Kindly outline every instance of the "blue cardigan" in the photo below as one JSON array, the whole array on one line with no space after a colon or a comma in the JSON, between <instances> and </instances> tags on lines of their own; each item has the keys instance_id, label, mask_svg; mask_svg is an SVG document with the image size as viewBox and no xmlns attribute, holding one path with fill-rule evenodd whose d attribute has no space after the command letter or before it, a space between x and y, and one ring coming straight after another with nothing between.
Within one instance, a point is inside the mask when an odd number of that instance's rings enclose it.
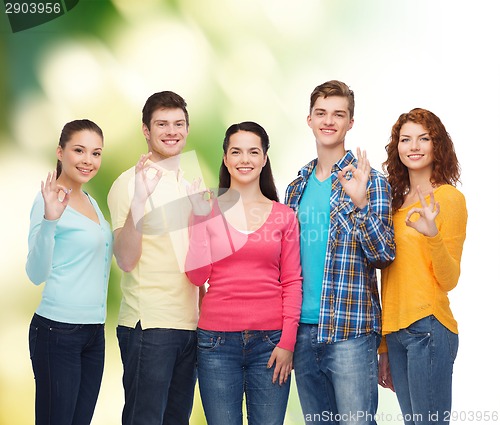
<instances>
[{"instance_id":1,"label":"blue cardigan","mask_svg":"<svg viewBox=\"0 0 500 425\"><path fill-rule=\"evenodd\" d=\"M35 312L40 315L49 319L65 323L86 324L104 323L106 316L106 305L109 275L112 256L112 232L95 200L87 194L99 218L99 224L68 206L58 220L45 220L44 215L44 201L40 192L35 199L30 215L29 250L26 266L26 271L31 281L36 285L45 282L41 302Z\"/></svg>"}]
</instances>

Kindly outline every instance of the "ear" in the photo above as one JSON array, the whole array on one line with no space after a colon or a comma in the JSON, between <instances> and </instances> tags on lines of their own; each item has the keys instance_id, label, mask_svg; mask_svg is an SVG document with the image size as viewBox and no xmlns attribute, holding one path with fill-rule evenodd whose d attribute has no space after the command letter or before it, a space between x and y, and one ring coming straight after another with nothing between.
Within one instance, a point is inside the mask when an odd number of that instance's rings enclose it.
<instances>
[{"instance_id":1,"label":"ear","mask_svg":"<svg viewBox=\"0 0 500 425\"><path fill-rule=\"evenodd\" d=\"M150 136L150 131L147 126L147 125L143 123L142 126L142 130L143 134L148 142L149 142Z\"/></svg>"},{"instance_id":2,"label":"ear","mask_svg":"<svg viewBox=\"0 0 500 425\"><path fill-rule=\"evenodd\" d=\"M56 155L58 160L61 161L62 159L63 154L63 150L61 146L59 144L56 149Z\"/></svg>"},{"instance_id":3,"label":"ear","mask_svg":"<svg viewBox=\"0 0 500 425\"><path fill-rule=\"evenodd\" d=\"M354 123L354 119L352 118L349 123L348 130L348 131L352 128Z\"/></svg>"},{"instance_id":4,"label":"ear","mask_svg":"<svg viewBox=\"0 0 500 425\"><path fill-rule=\"evenodd\" d=\"M267 164L268 157L267 152L264 156L264 160L263 167Z\"/></svg>"},{"instance_id":5,"label":"ear","mask_svg":"<svg viewBox=\"0 0 500 425\"><path fill-rule=\"evenodd\" d=\"M225 153L223 156L223 162L227 169L227 157Z\"/></svg>"},{"instance_id":6,"label":"ear","mask_svg":"<svg viewBox=\"0 0 500 425\"><path fill-rule=\"evenodd\" d=\"M312 116L308 115L306 121L307 119L307 123L310 128L311 126L311 117Z\"/></svg>"}]
</instances>

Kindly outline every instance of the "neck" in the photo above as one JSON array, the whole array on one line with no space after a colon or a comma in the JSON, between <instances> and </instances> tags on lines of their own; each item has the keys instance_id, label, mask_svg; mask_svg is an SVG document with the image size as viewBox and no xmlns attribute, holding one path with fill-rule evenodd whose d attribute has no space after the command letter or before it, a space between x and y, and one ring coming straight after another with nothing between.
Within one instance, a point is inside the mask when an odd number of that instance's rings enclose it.
<instances>
[{"instance_id":1,"label":"neck","mask_svg":"<svg viewBox=\"0 0 500 425\"><path fill-rule=\"evenodd\" d=\"M166 157L156 156L155 157L154 152L150 159L153 162L162 168L169 171L178 172L180 167L180 155L170 156L172 157Z\"/></svg>"},{"instance_id":2,"label":"neck","mask_svg":"<svg viewBox=\"0 0 500 425\"><path fill-rule=\"evenodd\" d=\"M346 153L345 147L341 146L333 149L329 149L321 148L319 145L317 150L318 156L318 160L316 168L316 175L318 179L323 180L331 175L333 166L341 159L343 158Z\"/></svg>"},{"instance_id":3,"label":"neck","mask_svg":"<svg viewBox=\"0 0 500 425\"><path fill-rule=\"evenodd\" d=\"M239 196L244 203L259 201L264 200L262 199L267 199L262 193L260 189L259 182L255 182L258 184L253 183L248 185L240 185L236 183L231 183L229 193L232 192L232 193L237 192Z\"/></svg>"},{"instance_id":4,"label":"neck","mask_svg":"<svg viewBox=\"0 0 500 425\"><path fill-rule=\"evenodd\" d=\"M418 185L425 195L433 189L433 185L430 180L431 176L431 172L425 172L413 171L409 170L409 180L410 182L409 193L414 193L417 189Z\"/></svg>"},{"instance_id":5,"label":"neck","mask_svg":"<svg viewBox=\"0 0 500 425\"><path fill-rule=\"evenodd\" d=\"M57 183L62 186L64 186L67 190L71 189L72 193L76 194L82 192L82 184L69 179L67 177L63 172L57 179Z\"/></svg>"}]
</instances>

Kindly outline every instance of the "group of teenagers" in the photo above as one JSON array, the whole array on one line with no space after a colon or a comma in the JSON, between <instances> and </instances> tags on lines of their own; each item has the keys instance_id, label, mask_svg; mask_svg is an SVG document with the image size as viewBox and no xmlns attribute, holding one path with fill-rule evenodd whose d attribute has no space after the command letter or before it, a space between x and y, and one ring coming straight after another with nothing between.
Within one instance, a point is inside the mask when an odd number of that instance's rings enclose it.
<instances>
[{"instance_id":1,"label":"group of teenagers","mask_svg":"<svg viewBox=\"0 0 500 425\"><path fill-rule=\"evenodd\" d=\"M307 122L315 138L318 157L302 167L280 203L268 154L270 140L264 128L251 120L228 126L223 140L218 190L205 189L200 179L185 181L180 161L189 131L189 116L184 98L169 90L149 96L142 110L142 129L149 151L115 180L108 194L111 227L93 197L82 188L99 171L103 149L103 131L87 118L65 124L56 151L58 168L42 182L31 211L27 273L34 285L45 283L41 300L29 327L29 349L36 385L35 416L37 425L90 425L104 370L106 302L109 274L113 254L120 269L122 298L116 332L123 366L124 403L122 425L188 425L197 381L208 425L242 425L244 404L249 425L276 425L284 423L293 369L305 423L376 424L379 386L395 390L405 424L447 424L452 398L452 370L458 347L458 331L447 294L459 281L461 256L466 233L467 211L464 197L456 187L461 172L451 139L439 117L420 107L400 115L392 128L382 173L372 168L364 150L346 150L345 139L354 122L354 92L344 83L333 79L316 87L311 94ZM381 277L379 297L378 269Z\"/></svg>"}]
</instances>

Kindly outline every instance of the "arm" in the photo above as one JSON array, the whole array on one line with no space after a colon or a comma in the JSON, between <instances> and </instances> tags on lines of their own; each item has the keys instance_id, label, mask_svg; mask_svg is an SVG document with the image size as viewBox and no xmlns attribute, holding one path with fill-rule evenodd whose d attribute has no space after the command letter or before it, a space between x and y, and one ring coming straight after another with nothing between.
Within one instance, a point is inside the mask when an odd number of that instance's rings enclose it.
<instances>
[{"instance_id":1,"label":"arm","mask_svg":"<svg viewBox=\"0 0 500 425\"><path fill-rule=\"evenodd\" d=\"M467 213L464 195L454 188L452 193L439 202L435 202L434 193L430 193L430 201L428 205L419 187L417 189L421 205L421 208L412 208L408 213L406 220L406 225L413 228L426 237L430 251L433 271L439 285L443 291L450 291L457 285L460 274L461 257L466 234ZM410 219L415 213L420 217L414 221ZM441 214L438 226L435 219Z\"/></svg>"},{"instance_id":2,"label":"arm","mask_svg":"<svg viewBox=\"0 0 500 425\"><path fill-rule=\"evenodd\" d=\"M185 268L188 279L195 285L202 287L211 275L212 267L212 263L210 243L210 238L208 232L208 216L203 216L193 215L190 221L189 234L189 246L186 258Z\"/></svg>"},{"instance_id":3,"label":"arm","mask_svg":"<svg viewBox=\"0 0 500 425\"><path fill-rule=\"evenodd\" d=\"M379 370L379 384L384 388L388 388L395 392L394 387L390 370L389 358L387 352L379 353L379 364L378 362Z\"/></svg>"},{"instance_id":4,"label":"arm","mask_svg":"<svg viewBox=\"0 0 500 425\"><path fill-rule=\"evenodd\" d=\"M358 240L369 262L377 268L383 268L389 265L395 259L395 247L391 200L391 192L390 187L386 179L374 172L373 177L368 184L367 193L368 204L363 208L354 213L355 228L359 231Z\"/></svg>"},{"instance_id":5,"label":"arm","mask_svg":"<svg viewBox=\"0 0 500 425\"><path fill-rule=\"evenodd\" d=\"M132 271L136 266L142 254L142 241L141 220L144 216L146 203L149 197L155 190L162 174L161 170L152 163L146 164L151 155L151 152L145 155L142 155L135 167L135 178L134 193L124 225L114 230L114 246L113 250L119 267L126 272ZM110 210L120 209L120 205L115 205L113 194L110 192L108 199ZM148 169L155 169L156 171L152 179L147 176Z\"/></svg>"},{"instance_id":6,"label":"arm","mask_svg":"<svg viewBox=\"0 0 500 425\"><path fill-rule=\"evenodd\" d=\"M395 250L391 203L391 191L387 180L371 169L366 153L357 149L358 160L357 169L352 163L344 168L338 175L339 180L346 194L350 197L356 208L354 212L354 226L358 231L358 240L369 262L377 268L383 268L390 264L395 258ZM347 179L348 172L352 178Z\"/></svg>"},{"instance_id":7,"label":"arm","mask_svg":"<svg viewBox=\"0 0 500 425\"><path fill-rule=\"evenodd\" d=\"M46 281L50 274L52 266L52 258L55 245L55 232L58 221L67 207L69 200L71 191L56 183L56 172L48 174L46 181L41 183L41 196L37 197L33 205L30 216L30 227L28 243L29 249L26 266L26 271L31 281L36 285L38 285ZM59 199L59 192L65 193L61 201Z\"/></svg>"},{"instance_id":8,"label":"arm","mask_svg":"<svg viewBox=\"0 0 500 425\"><path fill-rule=\"evenodd\" d=\"M287 229L282 238L281 249L280 279L282 288L283 316L282 335L281 339L277 346L274 350L268 362L268 368L276 363L273 376L273 382L278 381L280 385L287 380L293 367L293 355L302 301L302 282L300 262L300 254L299 231L298 223L296 218L292 211L289 212L289 224Z\"/></svg>"}]
</instances>

